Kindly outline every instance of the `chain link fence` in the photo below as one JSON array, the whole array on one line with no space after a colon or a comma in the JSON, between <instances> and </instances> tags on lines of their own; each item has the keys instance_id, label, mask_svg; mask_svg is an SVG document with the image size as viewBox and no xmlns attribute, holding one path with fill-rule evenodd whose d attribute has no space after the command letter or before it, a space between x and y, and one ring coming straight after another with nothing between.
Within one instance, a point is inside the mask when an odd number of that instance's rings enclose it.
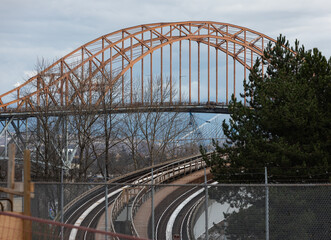
<instances>
[{"instance_id":1,"label":"chain link fence","mask_svg":"<svg viewBox=\"0 0 331 240\"><path fill-rule=\"evenodd\" d=\"M109 194L115 191L110 189L116 187L117 194L122 194L123 198L114 195L113 199L109 198L108 223L110 232L112 223L116 232L151 239L201 239L219 240L246 239L274 239L331 240L331 184L241 184L193 183L182 183L177 181L171 184L166 183L154 184L153 192L150 184L108 184ZM31 202L32 216L51 221L55 220L59 222L61 213L61 183L35 183L34 197ZM71 183L63 184L64 206L74 202L76 198L87 192L92 192L96 189L100 189L100 199L104 197L105 184L99 183L83 183L79 184ZM117 214L112 213L112 208L115 200L122 201ZM117 217L113 223L110 219L112 214ZM99 205L105 205L105 201L101 201ZM105 214L98 216L105 219Z\"/></svg>"},{"instance_id":2,"label":"chain link fence","mask_svg":"<svg viewBox=\"0 0 331 240\"><path fill-rule=\"evenodd\" d=\"M103 240L119 238L125 240L148 240L146 239L138 238L127 235L102 231L90 228L83 227L66 224L62 224L58 222L37 218L31 217L9 212L4 212L0 211L0 239L5 240L18 240L22 239L27 240L56 240L71 239L66 233L74 230L83 232L93 234L93 239L99 240ZM64 233L62 238L61 232Z\"/></svg>"},{"instance_id":3,"label":"chain link fence","mask_svg":"<svg viewBox=\"0 0 331 240\"><path fill-rule=\"evenodd\" d=\"M264 185L244 186L236 185L231 186L227 185L221 185L209 188L209 203L208 214L211 219L216 212L219 211L216 215L220 216L219 220L214 222L209 222L209 239L289 239L302 239L306 240L315 239L331 239L331 185L311 185L307 184L303 185L276 185L272 184L267 187ZM205 239L205 233L196 239ZM268 198L266 198L266 191L268 191Z\"/></svg>"},{"instance_id":4,"label":"chain link fence","mask_svg":"<svg viewBox=\"0 0 331 240\"><path fill-rule=\"evenodd\" d=\"M45 219L49 219L53 220L58 217L61 213L61 191L62 185L59 183L34 183L34 195L31 201L31 212L32 216ZM97 185L88 183L86 184L72 184L65 183L63 186L63 206L67 206L70 202L92 189L98 187L102 187L102 185Z\"/></svg>"}]
</instances>

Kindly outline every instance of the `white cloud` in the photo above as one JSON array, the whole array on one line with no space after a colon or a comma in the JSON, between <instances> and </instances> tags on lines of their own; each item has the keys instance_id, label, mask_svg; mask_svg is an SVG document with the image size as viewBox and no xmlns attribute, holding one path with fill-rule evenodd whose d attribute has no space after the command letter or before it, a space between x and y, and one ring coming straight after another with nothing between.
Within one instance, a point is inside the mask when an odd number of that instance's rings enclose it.
<instances>
[{"instance_id":1,"label":"white cloud","mask_svg":"<svg viewBox=\"0 0 331 240\"><path fill-rule=\"evenodd\" d=\"M32 71L24 71L24 76L25 74L26 78L30 78L36 75L37 73L38 72L34 70Z\"/></svg>"},{"instance_id":2,"label":"white cloud","mask_svg":"<svg viewBox=\"0 0 331 240\"><path fill-rule=\"evenodd\" d=\"M15 88L20 86L22 83L20 82L16 82L14 85Z\"/></svg>"}]
</instances>

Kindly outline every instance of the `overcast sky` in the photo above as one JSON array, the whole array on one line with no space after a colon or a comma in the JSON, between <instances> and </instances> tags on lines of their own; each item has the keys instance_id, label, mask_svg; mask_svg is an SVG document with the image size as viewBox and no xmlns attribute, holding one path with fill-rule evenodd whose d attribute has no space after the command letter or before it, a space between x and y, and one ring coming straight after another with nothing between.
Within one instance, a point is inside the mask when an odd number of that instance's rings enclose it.
<instances>
[{"instance_id":1,"label":"overcast sky","mask_svg":"<svg viewBox=\"0 0 331 240\"><path fill-rule=\"evenodd\" d=\"M247 27L275 38L281 33L287 37L292 43L296 38L309 49L316 47L320 49L325 56L330 57L331 53L330 43L331 39L331 0L282 0L274 1L252 0L229 1L215 0L110 0L0 0L0 94L11 89L18 82L23 82L34 69L38 58L44 58L50 62L61 57L87 42L100 36L123 28L146 23L196 20L215 21L235 24L240 26Z\"/></svg>"}]
</instances>

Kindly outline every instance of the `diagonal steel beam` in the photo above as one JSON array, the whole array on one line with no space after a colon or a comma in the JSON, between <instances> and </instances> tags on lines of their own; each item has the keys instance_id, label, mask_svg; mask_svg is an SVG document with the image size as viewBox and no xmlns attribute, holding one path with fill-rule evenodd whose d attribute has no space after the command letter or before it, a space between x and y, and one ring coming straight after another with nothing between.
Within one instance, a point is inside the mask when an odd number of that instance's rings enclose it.
<instances>
[{"instance_id":1,"label":"diagonal steel beam","mask_svg":"<svg viewBox=\"0 0 331 240\"><path fill-rule=\"evenodd\" d=\"M23 138L19 129L19 126L16 126L15 122L13 121L12 120L11 124L13 127L15 131L18 138L19 138L23 145L24 145L25 141Z\"/></svg>"},{"instance_id":2,"label":"diagonal steel beam","mask_svg":"<svg viewBox=\"0 0 331 240\"><path fill-rule=\"evenodd\" d=\"M12 141L14 142L18 149L21 153L24 153L23 149L21 148L18 142L15 137L14 135L13 137L13 134L9 132L8 131L9 136L10 136Z\"/></svg>"},{"instance_id":3,"label":"diagonal steel beam","mask_svg":"<svg viewBox=\"0 0 331 240\"><path fill-rule=\"evenodd\" d=\"M7 120L4 126L3 122L0 123L2 124L4 128L2 129L0 133L0 137L2 137L2 136L7 130L12 121L13 121L14 117L11 117L8 122Z\"/></svg>"}]
</instances>

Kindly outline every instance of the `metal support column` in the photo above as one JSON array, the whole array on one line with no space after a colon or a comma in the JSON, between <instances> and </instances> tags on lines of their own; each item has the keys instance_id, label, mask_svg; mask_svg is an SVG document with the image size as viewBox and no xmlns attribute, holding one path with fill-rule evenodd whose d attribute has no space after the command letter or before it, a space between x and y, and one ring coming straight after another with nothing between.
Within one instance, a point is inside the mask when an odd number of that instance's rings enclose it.
<instances>
[{"instance_id":1,"label":"metal support column","mask_svg":"<svg viewBox=\"0 0 331 240\"><path fill-rule=\"evenodd\" d=\"M30 155L30 151L28 150L24 150L24 178L24 211L23 211L25 216L30 216L31 218L31 193L30 195L31 189L31 168ZM24 220L23 223L23 231L25 232L23 238L25 240L31 240L32 238L32 222L28 220Z\"/></svg>"},{"instance_id":2,"label":"metal support column","mask_svg":"<svg viewBox=\"0 0 331 240\"><path fill-rule=\"evenodd\" d=\"M236 58L235 56L233 59L233 94L235 98L236 95ZM236 45L237 44L233 43L234 50L232 51L234 51L234 55L236 56Z\"/></svg>"},{"instance_id":3,"label":"metal support column","mask_svg":"<svg viewBox=\"0 0 331 240\"><path fill-rule=\"evenodd\" d=\"M215 79L216 77L216 103L218 103L218 48L216 47L215 50L215 55L216 59L215 63L216 67L215 65L216 74ZM216 38L216 45L217 47L218 43L218 38ZM216 31L216 36L218 36L218 34Z\"/></svg>"},{"instance_id":4,"label":"metal support column","mask_svg":"<svg viewBox=\"0 0 331 240\"><path fill-rule=\"evenodd\" d=\"M144 58L142 58L141 61L141 103L145 102L144 101ZM141 41L144 42L144 35L142 31L141 36ZM144 51L144 47L142 44L141 51L141 55L143 55ZM142 30L143 32L143 27Z\"/></svg>"},{"instance_id":5,"label":"metal support column","mask_svg":"<svg viewBox=\"0 0 331 240\"><path fill-rule=\"evenodd\" d=\"M160 79L161 83L159 84L161 84L160 86L161 90L160 88L161 92L160 90L161 94L161 104L163 101L163 47L161 47L160 52L161 50L160 59ZM161 28L161 36L163 33L163 28Z\"/></svg>"},{"instance_id":6,"label":"metal support column","mask_svg":"<svg viewBox=\"0 0 331 240\"><path fill-rule=\"evenodd\" d=\"M208 230L209 229L208 226L208 189L207 182L206 169L204 166L204 170L205 186L205 239L207 240L209 239Z\"/></svg>"},{"instance_id":7,"label":"metal support column","mask_svg":"<svg viewBox=\"0 0 331 240\"><path fill-rule=\"evenodd\" d=\"M266 240L269 240L269 195L268 182L267 167L265 167L265 186L266 190L265 205L266 205L265 208L265 217L266 233Z\"/></svg>"},{"instance_id":8,"label":"metal support column","mask_svg":"<svg viewBox=\"0 0 331 240\"><path fill-rule=\"evenodd\" d=\"M210 102L210 37L208 37L208 105ZM210 23L208 26L208 35L210 35Z\"/></svg>"},{"instance_id":9,"label":"metal support column","mask_svg":"<svg viewBox=\"0 0 331 240\"><path fill-rule=\"evenodd\" d=\"M8 136L7 129L5 129L5 154L4 158L7 159L8 155ZM6 118L5 125L6 127L8 123Z\"/></svg>"},{"instance_id":10,"label":"metal support column","mask_svg":"<svg viewBox=\"0 0 331 240\"><path fill-rule=\"evenodd\" d=\"M153 167L151 170L151 217L152 233L152 240L156 239L155 238L155 229L154 225L155 227L154 218L154 180Z\"/></svg>"},{"instance_id":11,"label":"metal support column","mask_svg":"<svg viewBox=\"0 0 331 240\"><path fill-rule=\"evenodd\" d=\"M198 42L198 104L200 104L200 42Z\"/></svg>"},{"instance_id":12,"label":"metal support column","mask_svg":"<svg viewBox=\"0 0 331 240\"><path fill-rule=\"evenodd\" d=\"M64 171L65 163L68 163L68 125L68 120L66 115L64 119L63 129L65 132L65 159L62 158L61 177L61 223L64 223L64 216L63 212L64 206ZM61 228L61 239L63 239L63 233L64 235L63 227L62 225Z\"/></svg>"},{"instance_id":13,"label":"metal support column","mask_svg":"<svg viewBox=\"0 0 331 240\"><path fill-rule=\"evenodd\" d=\"M150 94L151 100L150 98L150 103L153 104L153 52L151 52L150 55L150 92L151 90ZM152 50L153 46L153 42L152 40L153 36L152 31L150 31L150 47Z\"/></svg>"},{"instance_id":14,"label":"metal support column","mask_svg":"<svg viewBox=\"0 0 331 240\"><path fill-rule=\"evenodd\" d=\"M191 40L189 40L189 104L191 104L191 57L192 59L191 54Z\"/></svg>"},{"instance_id":15,"label":"metal support column","mask_svg":"<svg viewBox=\"0 0 331 240\"><path fill-rule=\"evenodd\" d=\"M25 137L24 148L27 149L28 143L28 117L25 121L26 128L25 131Z\"/></svg>"},{"instance_id":16,"label":"metal support column","mask_svg":"<svg viewBox=\"0 0 331 240\"><path fill-rule=\"evenodd\" d=\"M105 168L104 176L105 178L105 231L108 232L108 191L107 182L106 167ZM105 240L106 239L109 237L105 236Z\"/></svg>"},{"instance_id":17,"label":"metal support column","mask_svg":"<svg viewBox=\"0 0 331 240\"><path fill-rule=\"evenodd\" d=\"M63 183L64 179L64 175L63 177L64 173L63 169L64 165L64 162L62 162L61 173L61 222L63 225L64 221L63 211L64 205L64 185ZM64 230L62 225L61 228L61 240L63 240Z\"/></svg>"}]
</instances>

